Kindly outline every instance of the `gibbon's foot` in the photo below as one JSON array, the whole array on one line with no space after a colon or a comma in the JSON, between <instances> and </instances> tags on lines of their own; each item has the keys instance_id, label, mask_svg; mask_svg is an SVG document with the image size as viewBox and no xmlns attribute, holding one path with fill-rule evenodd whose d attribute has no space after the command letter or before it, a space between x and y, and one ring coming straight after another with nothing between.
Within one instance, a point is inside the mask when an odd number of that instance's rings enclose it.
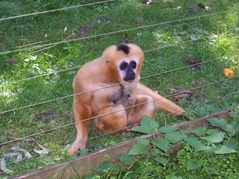
<instances>
[{"instance_id":1,"label":"gibbon's foot","mask_svg":"<svg viewBox=\"0 0 239 179\"><path fill-rule=\"evenodd\" d=\"M78 151L78 148L73 146L72 144L68 150L68 155L72 156L73 155L77 152L75 151Z\"/></svg>"},{"instance_id":2,"label":"gibbon's foot","mask_svg":"<svg viewBox=\"0 0 239 179\"><path fill-rule=\"evenodd\" d=\"M77 151L81 149L85 149L85 144L84 146L78 143L73 143L68 149L68 153L70 156L74 155Z\"/></svg>"}]
</instances>

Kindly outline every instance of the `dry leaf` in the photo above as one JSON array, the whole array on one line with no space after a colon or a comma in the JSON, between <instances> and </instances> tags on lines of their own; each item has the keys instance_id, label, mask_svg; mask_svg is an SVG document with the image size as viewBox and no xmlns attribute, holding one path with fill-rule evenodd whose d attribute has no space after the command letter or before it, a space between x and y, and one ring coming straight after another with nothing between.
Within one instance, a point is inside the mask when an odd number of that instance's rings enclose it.
<instances>
[{"instance_id":1,"label":"dry leaf","mask_svg":"<svg viewBox=\"0 0 239 179\"><path fill-rule=\"evenodd\" d=\"M202 4L203 3L199 3L198 6L203 9L208 10L212 9L211 8L210 6Z\"/></svg>"},{"instance_id":2,"label":"dry leaf","mask_svg":"<svg viewBox=\"0 0 239 179\"><path fill-rule=\"evenodd\" d=\"M24 153L27 158L31 158L32 156L28 151L24 149L17 146L13 146L11 149L15 151L19 151L24 152Z\"/></svg>"},{"instance_id":3,"label":"dry leaf","mask_svg":"<svg viewBox=\"0 0 239 179\"><path fill-rule=\"evenodd\" d=\"M152 0L144 0L143 3L144 4L148 5L153 2L152 1Z\"/></svg>"},{"instance_id":4,"label":"dry leaf","mask_svg":"<svg viewBox=\"0 0 239 179\"><path fill-rule=\"evenodd\" d=\"M41 150L35 149L34 148L34 152L35 152L41 155L48 154L49 152L49 150L45 148L35 140L33 139L36 144L41 148Z\"/></svg>"},{"instance_id":5,"label":"dry leaf","mask_svg":"<svg viewBox=\"0 0 239 179\"><path fill-rule=\"evenodd\" d=\"M14 171L10 171L12 170L7 169L6 164L6 162L4 158L0 158L0 169L5 173L11 173Z\"/></svg>"},{"instance_id":6,"label":"dry leaf","mask_svg":"<svg viewBox=\"0 0 239 179\"><path fill-rule=\"evenodd\" d=\"M11 158L12 159L14 163L18 163L18 162L22 161L22 156L20 152L9 152L11 153L6 153L5 152L4 157L9 158Z\"/></svg>"},{"instance_id":7,"label":"dry leaf","mask_svg":"<svg viewBox=\"0 0 239 179\"><path fill-rule=\"evenodd\" d=\"M141 23L138 19L136 22L137 25L140 25Z\"/></svg>"},{"instance_id":8,"label":"dry leaf","mask_svg":"<svg viewBox=\"0 0 239 179\"><path fill-rule=\"evenodd\" d=\"M130 42L129 37L127 34L125 34L122 39L123 44L126 44Z\"/></svg>"},{"instance_id":9,"label":"dry leaf","mask_svg":"<svg viewBox=\"0 0 239 179\"><path fill-rule=\"evenodd\" d=\"M189 57L186 61L187 65L190 66L191 70L193 70L194 71L199 69L201 65L201 62L197 59L192 58L194 57Z\"/></svg>"},{"instance_id":10,"label":"dry leaf","mask_svg":"<svg viewBox=\"0 0 239 179\"><path fill-rule=\"evenodd\" d=\"M176 87L172 87L171 89L170 87L170 91L174 96L174 100L178 100L192 95L192 91L187 90L180 88Z\"/></svg>"}]
</instances>

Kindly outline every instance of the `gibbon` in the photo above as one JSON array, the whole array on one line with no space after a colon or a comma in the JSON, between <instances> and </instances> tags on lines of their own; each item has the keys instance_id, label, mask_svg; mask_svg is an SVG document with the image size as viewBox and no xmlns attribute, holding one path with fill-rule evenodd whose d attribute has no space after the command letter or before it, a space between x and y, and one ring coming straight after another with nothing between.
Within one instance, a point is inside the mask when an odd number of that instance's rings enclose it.
<instances>
[{"instance_id":1,"label":"gibbon","mask_svg":"<svg viewBox=\"0 0 239 179\"><path fill-rule=\"evenodd\" d=\"M127 126L137 125L143 116L147 115L153 119L155 116L155 110L158 109L179 116L185 111L169 100L161 96L144 85L139 82L140 78L140 73L142 65L144 59L144 55L140 47L134 44L127 44L123 45L114 45L107 48L102 54L102 56L92 61L87 63L79 69L74 79L73 84L74 97L73 106L74 117L77 134L75 140L68 150L70 156L80 149L85 149L88 136L89 121L92 116L96 127L101 130L106 131L118 132L128 130Z\"/></svg>"}]
</instances>

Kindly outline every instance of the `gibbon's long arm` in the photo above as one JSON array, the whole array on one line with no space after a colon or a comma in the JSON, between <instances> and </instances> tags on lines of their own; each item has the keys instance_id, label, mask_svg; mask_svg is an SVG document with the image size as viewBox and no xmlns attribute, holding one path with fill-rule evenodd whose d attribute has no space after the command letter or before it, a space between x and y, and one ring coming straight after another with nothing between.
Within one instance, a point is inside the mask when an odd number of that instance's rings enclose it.
<instances>
[{"instance_id":1,"label":"gibbon's long arm","mask_svg":"<svg viewBox=\"0 0 239 179\"><path fill-rule=\"evenodd\" d=\"M177 116L181 115L184 111L185 112L183 109L171 101L160 95L155 92L141 83L138 83L137 87L138 89L138 93L141 94L147 95L152 97L154 101L155 108L163 111L166 112L170 113Z\"/></svg>"}]
</instances>

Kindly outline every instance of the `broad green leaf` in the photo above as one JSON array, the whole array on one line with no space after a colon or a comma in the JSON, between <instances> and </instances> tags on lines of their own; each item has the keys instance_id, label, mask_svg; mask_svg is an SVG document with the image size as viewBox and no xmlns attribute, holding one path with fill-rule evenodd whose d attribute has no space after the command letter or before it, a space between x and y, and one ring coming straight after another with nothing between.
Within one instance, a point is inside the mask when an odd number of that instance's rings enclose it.
<instances>
[{"instance_id":1,"label":"broad green leaf","mask_svg":"<svg viewBox=\"0 0 239 179\"><path fill-rule=\"evenodd\" d=\"M136 137L136 142L138 143L146 146L150 144L150 141L147 139L142 138L140 137Z\"/></svg>"},{"instance_id":2,"label":"broad green leaf","mask_svg":"<svg viewBox=\"0 0 239 179\"><path fill-rule=\"evenodd\" d=\"M139 126L137 126L132 128L131 127L130 131L142 133L147 134L151 134L151 130L145 127Z\"/></svg>"},{"instance_id":3,"label":"broad green leaf","mask_svg":"<svg viewBox=\"0 0 239 179\"><path fill-rule=\"evenodd\" d=\"M168 153L169 143L166 139L162 138L158 139L153 139L151 142L152 144L160 149L166 153Z\"/></svg>"},{"instance_id":4,"label":"broad green leaf","mask_svg":"<svg viewBox=\"0 0 239 179\"><path fill-rule=\"evenodd\" d=\"M239 132L239 124L237 124L234 126L235 132Z\"/></svg>"},{"instance_id":5,"label":"broad green leaf","mask_svg":"<svg viewBox=\"0 0 239 179\"><path fill-rule=\"evenodd\" d=\"M225 145L221 145L221 147L220 148L215 150L214 152L217 154L226 154L233 153L237 153L237 151L236 150Z\"/></svg>"},{"instance_id":6,"label":"broad green leaf","mask_svg":"<svg viewBox=\"0 0 239 179\"><path fill-rule=\"evenodd\" d=\"M236 132L236 131L233 125L229 124L226 125L226 129L224 129L224 130L229 133L233 133Z\"/></svg>"},{"instance_id":7,"label":"broad green leaf","mask_svg":"<svg viewBox=\"0 0 239 179\"><path fill-rule=\"evenodd\" d=\"M158 121L156 121L151 118L147 116L144 116L141 120L140 125L144 126L148 126L151 128L149 129L154 129L154 130L158 128L159 126L160 125L156 122Z\"/></svg>"},{"instance_id":8,"label":"broad green leaf","mask_svg":"<svg viewBox=\"0 0 239 179\"><path fill-rule=\"evenodd\" d=\"M151 120L150 125L151 128L155 130L159 128L159 124L157 123L158 122L152 119L149 120Z\"/></svg>"},{"instance_id":9,"label":"broad green leaf","mask_svg":"<svg viewBox=\"0 0 239 179\"><path fill-rule=\"evenodd\" d=\"M206 131L206 127L200 127L196 129L189 129L184 131L185 133L189 133L194 134L200 137L204 135Z\"/></svg>"},{"instance_id":10,"label":"broad green leaf","mask_svg":"<svg viewBox=\"0 0 239 179\"><path fill-rule=\"evenodd\" d=\"M159 126L159 125L156 121L152 119L147 116L144 116L141 121L140 124L140 126L138 126L131 128L131 131L143 133L147 134L151 134L155 132Z\"/></svg>"},{"instance_id":11,"label":"broad green leaf","mask_svg":"<svg viewBox=\"0 0 239 179\"><path fill-rule=\"evenodd\" d=\"M132 162L132 156L125 154L121 154L117 156L118 158L122 164L126 164L130 162L131 160Z\"/></svg>"},{"instance_id":12,"label":"broad green leaf","mask_svg":"<svg viewBox=\"0 0 239 179\"><path fill-rule=\"evenodd\" d=\"M225 140L223 143L223 145L224 145L230 148L236 149L236 148L238 145L238 141L234 140L230 141L229 140Z\"/></svg>"},{"instance_id":13,"label":"broad green leaf","mask_svg":"<svg viewBox=\"0 0 239 179\"><path fill-rule=\"evenodd\" d=\"M223 141L225 134L224 132L217 132L219 133L211 134L213 135L206 137L201 138L204 139L212 143L219 143Z\"/></svg>"},{"instance_id":14,"label":"broad green leaf","mask_svg":"<svg viewBox=\"0 0 239 179\"><path fill-rule=\"evenodd\" d=\"M166 133L164 136L164 138L169 141L169 142L174 144L175 143L179 142L185 138L186 136L179 131L174 131L176 132Z\"/></svg>"},{"instance_id":15,"label":"broad green leaf","mask_svg":"<svg viewBox=\"0 0 239 179\"><path fill-rule=\"evenodd\" d=\"M195 149L195 151L209 150L211 148L207 146L206 146L199 140L195 138L191 137L187 137L183 139L185 140L184 141L189 144L189 145Z\"/></svg>"},{"instance_id":16,"label":"broad green leaf","mask_svg":"<svg viewBox=\"0 0 239 179\"><path fill-rule=\"evenodd\" d=\"M168 133L173 132L179 129L175 128L177 127L171 126L164 126L160 128L159 127L159 131L163 133Z\"/></svg>"},{"instance_id":17,"label":"broad green leaf","mask_svg":"<svg viewBox=\"0 0 239 179\"><path fill-rule=\"evenodd\" d=\"M104 162L95 169L93 170L99 173L103 173L108 171L109 170L113 168L113 163L109 161L106 161Z\"/></svg>"},{"instance_id":18,"label":"broad green leaf","mask_svg":"<svg viewBox=\"0 0 239 179\"><path fill-rule=\"evenodd\" d=\"M202 166L202 162L198 160L190 159L189 159L186 164L186 167L187 171L194 170L200 168Z\"/></svg>"},{"instance_id":19,"label":"broad green leaf","mask_svg":"<svg viewBox=\"0 0 239 179\"><path fill-rule=\"evenodd\" d=\"M225 119L221 118L211 118L207 119L212 126L218 127L224 130L225 130L227 125L227 121Z\"/></svg>"},{"instance_id":20,"label":"broad green leaf","mask_svg":"<svg viewBox=\"0 0 239 179\"><path fill-rule=\"evenodd\" d=\"M208 167L205 167L206 172L211 175L211 174L215 175L219 175L219 174L216 169L212 166L213 167L210 166L206 166Z\"/></svg>"},{"instance_id":21,"label":"broad green leaf","mask_svg":"<svg viewBox=\"0 0 239 179\"><path fill-rule=\"evenodd\" d=\"M156 161L161 164L165 167L168 163L168 160L166 158L160 157L156 157Z\"/></svg>"},{"instance_id":22,"label":"broad green leaf","mask_svg":"<svg viewBox=\"0 0 239 179\"><path fill-rule=\"evenodd\" d=\"M130 155L142 155L147 153L148 152L148 148L146 146L139 143L135 143L137 144L134 144L131 148L128 153Z\"/></svg>"},{"instance_id":23,"label":"broad green leaf","mask_svg":"<svg viewBox=\"0 0 239 179\"><path fill-rule=\"evenodd\" d=\"M206 134L211 135L212 135L219 132L218 130L214 129L211 129L207 130Z\"/></svg>"}]
</instances>

